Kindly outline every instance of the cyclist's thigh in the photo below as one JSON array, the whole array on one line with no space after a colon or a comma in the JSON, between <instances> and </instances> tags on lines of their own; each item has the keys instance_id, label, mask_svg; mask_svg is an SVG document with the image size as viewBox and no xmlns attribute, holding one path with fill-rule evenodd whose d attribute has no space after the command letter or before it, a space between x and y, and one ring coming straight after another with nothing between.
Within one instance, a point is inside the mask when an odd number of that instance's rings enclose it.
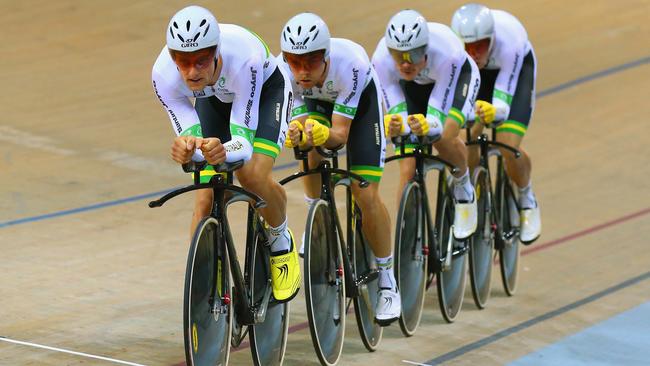
<instances>
[{"instance_id":1,"label":"cyclist's thigh","mask_svg":"<svg viewBox=\"0 0 650 366\"><path fill-rule=\"evenodd\" d=\"M481 100L492 103L494 88L497 77L500 69L480 69L480 86L478 94L476 99Z\"/></svg>"},{"instance_id":2,"label":"cyclist's thigh","mask_svg":"<svg viewBox=\"0 0 650 366\"><path fill-rule=\"evenodd\" d=\"M535 98L536 70L536 61L532 49L524 58L518 81L512 101L509 114L506 121L496 129L500 133L509 133L521 136L523 138L529 126L533 111Z\"/></svg>"},{"instance_id":3,"label":"cyclist's thigh","mask_svg":"<svg viewBox=\"0 0 650 366\"><path fill-rule=\"evenodd\" d=\"M291 101L292 95L289 82L284 74L278 66L262 87L258 113L258 125L253 143L253 155L260 154L268 156L275 159L283 146L288 125L289 114L291 109Z\"/></svg>"},{"instance_id":4,"label":"cyclist's thigh","mask_svg":"<svg viewBox=\"0 0 650 366\"><path fill-rule=\"evenodd\" d=\"M408 115L417 114L427 115L428 100L435 85L435 83L427 84L419 84L413 81L400 80L400 85L405 97Z\"/></svg>"},{"instance_id":5,"label":"cyclist's thigh","mask_svg":"<svg viewBox=\"0 0 650 366\"><path fill-rule=\"evenodd\" d=\"M229 141L231 137L228 125L232 106L232 103L223 103L215 96L204 98L197 98L195 102L195 109L199 118L203 137L218 137L222 142Z\"/></svg>"},{"instance_id":6,"label":"cyclist's thigh","mask_svg":"<svg viewBox=\"0 0 650 366\"><path fill-rule=\"evenodd\" d=\"M474 104L479 87L480 81L480 74L475 63L468 58L461 68L454 91L451 107L447 115L458 123L458 128L464 128L466 119L473 116L473 112Z\"/></svg>"},{"instance_id":7,"label":"cyclist's thigh","mask_svg":"<svg viewBox=\"0 0 650 366\"><path fill-rule=\"evenodd\" d=\"M360 175L370 182L379 182L383 173L386 146L384 136L382 117L382 106L380 96L374 80L371 80L361 94L356 114L351 124L347 146L350 171Z\"/></svg>"}]
</instances>

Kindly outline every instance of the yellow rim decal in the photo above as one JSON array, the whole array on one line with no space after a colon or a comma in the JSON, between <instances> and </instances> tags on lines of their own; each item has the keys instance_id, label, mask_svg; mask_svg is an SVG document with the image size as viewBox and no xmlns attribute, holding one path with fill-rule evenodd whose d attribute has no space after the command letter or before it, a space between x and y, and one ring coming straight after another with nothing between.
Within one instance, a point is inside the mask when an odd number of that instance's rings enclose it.
<instances>
[{"instance_id":1,"label":"yellow rim decal","mask_svg":"<svg viewBox=\"0 0 650 366\"><path fill-rule=\"evenodd\" d=\"M195 353L198 352L198 337L197 328L195 323L193 323L192 328L192 340L193 348Z\"/></svg>"}]
</instances>

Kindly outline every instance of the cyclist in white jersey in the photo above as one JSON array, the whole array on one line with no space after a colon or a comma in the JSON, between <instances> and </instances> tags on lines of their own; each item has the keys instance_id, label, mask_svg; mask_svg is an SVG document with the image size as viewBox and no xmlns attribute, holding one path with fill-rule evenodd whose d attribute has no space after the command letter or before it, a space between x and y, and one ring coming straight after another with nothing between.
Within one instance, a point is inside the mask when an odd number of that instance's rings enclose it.
<instances>
[{"instance_id":1,"label":"cyclist in white jersey","mask_svg":"<svg viewBox=\"0 0 650 366\"><path fill-rule=\"evenodd\" d=\"M479 66L481 75L481 85L477 99L477 114L483 116L482 121L489 124L493 119L504 122L497 127L497 140L518 149L521 153L521 158L515 159L513 154L502 148L501 152L505 159L507 173L519 188L519 201L521 221L520 241L525 244L532 244L541 234L541 216L539 206L532 189L531 178L532 163L530 157L520 145L528 128L534 107L536 75L536 58L525 28L514 16L502 10L491 10L481 4L466 4L457 10L452 18L452 27L465 43L466 49ZM471 131L475 138L483 129L483 124L477 123ZM475 151L470 157L470 162L476 163L479 154Z\"/></svg>"},{"instance_id":2,"label":"cyclist in white jersey","mask_svg":"<svg viewBox=\"0 0 650 366\"><path fill-rule=\"evenodd\" d=\"M167 44L160 53L153 67L152 80L155 93L170 118L176 137L172 145L171 158L179 163L205 160L212 165L243 160L246 164L235 172L237 179L244 188L261 196L268 204L259 211L269 226L269 237L271 241L271 272L274 297L279 301L289 301L297 294L300 284L300 272L297 252L291 231L287 228L286 205L286 194L282 186L272 179L271 172L275 160L284 142L291 102L291 91L287 75L277 64L263 40L254 33L237 25L219 24L211 12L199 6L190 6L181 10L172 17L166 30ZM197 190L191 227L192 233L200 219L210 213L212 201L212 189ZM213 167L209 167L200 173L202 183L215 174ZM196 98L193 106L191 98Z\"/></svg>"},{"instance_id":3,"label":"cyclist in white jersey","mask_svg":"<svg viewBox=\"0 0 650 366\"><path fill-rule=\"evenodd\" d=\"M291 18L284 27L281 36L282 53L278 58L290 75L295 97L287 141L288 147L324 146L331 149L347 144L349 170L360 175L370 182L370 187L361 189L357 183L352 184L352 192L362 212L363 230L376 258L379 269L379 293L375 319L384 327L398 318L401 311L401 303L392 268L392 244L390 238L390 217L378 189L383 170L385 154L385 143L382 119L382 106L376 74L364 49L359 45L347 39L331 38L328 27L320 17L311 13L302 13ZM314 175L305 177L305 198L309 205L318 198L320 193L320 177ZM316 167L322 158L312 149L308 158L310 167Z\"/></svg>"},{"instance_id":4,"label":"cyclist in white jersey","mask_svg":"<svg viewBox=\"0 0 650 366\"><path fill-rule=\"evenodd\" d=\"M427 23L421 13L408 9L399 12L391 18L386 29L385 37L381 39L373 55L372 61L381 81L387 112L385 121L390 137L409 134L426 135L439 139L433 143L440 156L458 168L458 172L453 177L454 195L455 201L454 238L465 239L475 231L477 224L476 199L474 189L469 178L466 147L458 135L467 118L474 113L474 102L480 81L478 68L464 50L462 44L450 28L439 23ZM404 186L414 175L415 163L413 158L400 160L400 187ZM412 149L412 145L406 144L407 152Z\"/></svg>"}]
</instances>

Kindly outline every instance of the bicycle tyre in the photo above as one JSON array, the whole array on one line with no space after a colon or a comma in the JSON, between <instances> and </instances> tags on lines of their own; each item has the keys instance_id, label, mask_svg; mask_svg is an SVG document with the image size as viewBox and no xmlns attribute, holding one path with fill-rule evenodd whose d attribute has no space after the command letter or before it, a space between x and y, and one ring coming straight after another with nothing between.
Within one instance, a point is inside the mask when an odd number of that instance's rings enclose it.
<instances>
[{"instance_id":1,"label":"bicycle tyre","mask_svg":"<svg viewBox=\"0 0 650 366\"><path fill-rule=\"evenodd\" d=\"M335 365L341 357L345 332L346 305L345 286L341 248L338 242L338 237L331 218L329 205L325 200L320 200L311 206L307 218L304 253L305 299L311 338L317 356L323 365Z\"/></svg>"},{"instance_id":2,"label":"bicycle tyre","mask_svg":"<svg viewBox=\"0 0 650 366\"><path fill-rule=\"evenodd\" d=\"M227 364L229 359L230 347L232 308L232 302L224 299L229 295L224 289L230 289L230 275L228 253L221 230L219 222L212 217L205 217L199 222L190 246L186 269L184 295L184 340L187 365L204 365ZM211 311L210 297L214 289L214 300L219 302L218 306L223 313L215 313Z\"/></svg>"},{"instance_id":3,"label":"bicycle tyre","mask_svg":"<svg viewBox=\"0 0 650 366\"><path fill-rule=\"evenodd\" d=\"M406 336L413 336L420 322L424 304L428 269L428 250L425 246L426 240L424 228L424 217L422 207L422 197L420 185L415 182L410 182L404 188L396 220L394 266L395 276L401 297L402 309L399 323L402 333Z\"/></svg>"},{"instance_id":4,"label":"bicycle tyre","mask_svg":"<svg viewBox=\"0 0 650 366\"><path fill-rule=\"evenodd\" d=\"M480 309L484 308L489 298L491 289L491 280L493 264L494 243L493 216L491 189L488 173L485 169L479 167L474 171L473 178L473 183L476 190L477 201L478 223L476 232L470 237L469 266L470 282L474 303Z\"/></svg>"},{"instance_id":5,"label":"bicycle tyre","mask_svg":"<svg viewBox=\"0 0 650 366\"><path fill-rule=\"evenodd\" d=\"M371 352L375 351L382 337L383 329L375 320L375 308L377 301L379 288L378 283L378 276L376 278L360 285L358 290L360 295L353 298L354 307L357 325L362 341L366 349ZM362 276L377 270L375 257L371 249L364 239L362 232L361 214L357 206L354 218L354 230L355 236L353 241L347 244L351 255L354 274L353 278L358 279Z\"/></svg>"}]
</instances>

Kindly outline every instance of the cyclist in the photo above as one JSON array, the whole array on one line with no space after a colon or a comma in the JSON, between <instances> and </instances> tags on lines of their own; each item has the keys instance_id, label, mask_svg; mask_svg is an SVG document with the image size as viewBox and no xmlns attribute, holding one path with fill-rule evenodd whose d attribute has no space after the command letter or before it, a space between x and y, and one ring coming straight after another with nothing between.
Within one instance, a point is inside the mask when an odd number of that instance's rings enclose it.
<instances>
[{"instance_id":1,"label":"cyclist","mask_svg":"<svg viewBox=\"0 0 650 366\"><path fill-rule=\"evenodd\" d=\"M467 159L467 150L459 135L467 117L473 113L473 105L480 81L478 68L464 50L463 46L451 29L443 24L427 22L421 14L414 10L406 9L395 14L388 23L385 34L377 46L372 59L382 85L387 114L384 119L390 137L410 134L425 135L438 140L432 143L441 157L460 169L452 176L455 202L455 212L453 234L456 239L466 239L476 230L477 223L476 198L469 174ZM400 188L414 176L416 162L411 158L400 160ZM407 152L413 148L412 144L407 144Z\"/></svg>"},{"instance_id":2,"label":"cyclist","mask_svg":"<svg viewBox=\"0 0 650 366\"><path fill-rule=\"evenodd\" d=\"M497 140L517 149L521 152L521 158L515 159L512 153L502 149L502 153L505 159L507 173L519 188L519 199L521 222L520 241L525 244L532 244L541 234L541 221L540 208L533 192L531 180L531 158L520 145L528 128L534 107L536 74L536 58L525 28L513 15L501 10L491 10L483 5L471 3L460 7L452 17L451 27L465 43L465 48L480 68L481 85L477 99L477 113L483 116L482 120L489 122L493 119L504 121L497 129ZM474 137L480 133L483 127L480 123L472 129Z\"/></svg>"},{"instance_id":3,"label":"cyclist","mask_svg":"<svg viewBox=\"0 0 650 366\"><path fill-rule=\"evenodd\" d=\"M375 255L379 270L379 296L376 308L376 318L381 325L386 325L398 318L401 311L401 303L392 268L392 249L390 237L390 218L378 189L383 170L385 154L385 144L383 126L381 122L382 106L375 72L364 49L359 45L347 39L331 38L327 25L320 17L312 13L301 13L290 19L283 28L281 35L282 54L277 57L290 72L295 97L287 141L287 147L325 146L332 149L347 143L350 171L360 175L370 182L370 187L360 189L358 183L352 185L352 192L362 212L363 230ZM320 196L320 176L305 176L305 197L309 204ZM322 158L314 151L310 151L308 159L310 167L316 167Z\"/></svg>"},{"instance_id":4,"label":"cyclist","mask_svg":"<svg viewBox=\"0 0 650 366\"><path fill-rule=\"evenodd\" d=\"M284 141L291 102L291 92L287 75L277 64L263 40L254 33L237 25L219 24L211 12L199 6L189 6L179 11L172 17L166 30L167 43L157 58L152 71L153 88L161 104L169 116L176 136L171 147L171 158L178 163L206 160L211 165L245 159L245 164L234 173L244 188L261 196L268 204L259 211L269 226L269 236L271 243L271 267L273 294L277 301L289 301L297 294L300 284L299 261L292 234L287 225L285 190L271 178L272 167ZM197 190L191 227L192 233L200 219L210 213L213 193L211 189ZM216 172L209 166L200 173L202 182L206 182ZM196 98L192 106L191 98Z\"/></svg>"}]
</instances>

